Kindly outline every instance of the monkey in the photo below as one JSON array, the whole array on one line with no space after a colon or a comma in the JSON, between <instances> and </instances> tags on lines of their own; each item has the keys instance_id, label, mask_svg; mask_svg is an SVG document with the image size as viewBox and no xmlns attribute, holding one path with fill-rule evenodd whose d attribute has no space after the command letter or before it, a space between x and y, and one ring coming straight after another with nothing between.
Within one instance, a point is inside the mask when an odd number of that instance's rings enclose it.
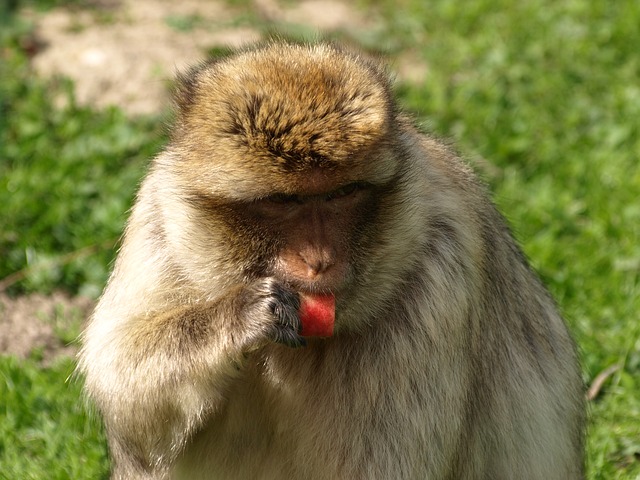
<instances>
[{"instance_id":1,"label":"monkey","mask_svg":"<svg viewBox=\"0 0 640 480\"><path fill-rule=\"evenodd\" d=\"M138 191L108 283L83 334L78 370L84 378L86 395L102 415L115 479L583 479L584 393L576 347L551 296L529 264L479 176L449 145L417 128L412 117L398 106L390 73L384 62L340 45L322 42L298 44L274 40L210 60L179 75L175 89L176 112L167 145L152 161ZM334 326L328 335L304 335L300 311L305 296L328 295L335 299Z\"/></svg>"}]
</instances>

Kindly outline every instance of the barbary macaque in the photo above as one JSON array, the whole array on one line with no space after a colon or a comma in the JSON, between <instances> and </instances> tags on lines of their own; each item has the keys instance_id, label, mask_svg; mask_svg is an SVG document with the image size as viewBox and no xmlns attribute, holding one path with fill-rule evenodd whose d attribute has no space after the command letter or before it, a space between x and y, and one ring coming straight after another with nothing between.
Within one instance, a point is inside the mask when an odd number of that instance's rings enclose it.
<instances>
[{"instance_id":1,"label":"barbary macaque","mask_svg":"<svg viewBox=\"0 0 640 480\"><path fill-rule=\"evenodd\" d=\"M569 480L583 478L583 386L574 346L551 298L528 264L481 183L466 164L440 142L417 131L395 103L386 69L375 60L335 45L271 42L199 66L179 78L176 94L177 115L168 146L154 160L140 188L110 280L84 334L79 368L86 378L86 391L103 416L116 479L491 479Z\"/></svg>"}]
</instances>

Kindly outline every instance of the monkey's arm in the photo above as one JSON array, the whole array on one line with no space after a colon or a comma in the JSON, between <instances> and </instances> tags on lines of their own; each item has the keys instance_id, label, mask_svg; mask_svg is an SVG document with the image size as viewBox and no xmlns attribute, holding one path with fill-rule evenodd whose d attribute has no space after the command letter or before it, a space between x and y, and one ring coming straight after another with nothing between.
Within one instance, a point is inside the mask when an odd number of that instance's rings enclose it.
<instances>
[{"instance_id":1,"label":"monkey's arm","mask_svg":"<svg viewBox=\"0 0 640 480\"><path fill-rule=\"evenodd\" d=\"M221 406L226 386L238 375L247 354L269 342L274 341L293 346L300 344L297 294L284 289L270 278L250 284L234 287L214 301L175 306L156 313L143 315L117 322L107 316L110 309L99 308L85 336L85 347L81 355L81 369L86 374L86 389L102 412L110 435L112 454L119 459L118 467L127 474L167 470L192 433Z\"/></svg>"}]
</instances>

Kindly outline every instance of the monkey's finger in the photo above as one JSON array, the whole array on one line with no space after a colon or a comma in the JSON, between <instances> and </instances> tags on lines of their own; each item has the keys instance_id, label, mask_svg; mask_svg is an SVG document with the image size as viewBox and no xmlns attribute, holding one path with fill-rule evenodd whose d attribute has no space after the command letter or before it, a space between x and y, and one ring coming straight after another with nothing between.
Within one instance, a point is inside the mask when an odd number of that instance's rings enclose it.
<instances>
[{"instance_id":1,"label":"monkey's finger","mask_svg":"<svg viewBox=\"0 0 640 480\"><path fill-rule=\"evenodd\" d=\"M292 306L276 302L275 302L272 308L272 312L276 319L278 325L289 328L298 333L301 333L302 329L302 323L299 317L297 309L294 309Z\"/></svg>"},{"instance_id":2,"label":"monkey's finger","mask_svg":"<svg viewBox=\"0 0 640 480\"><path fill-rule=\"evenodd\" d=\"M295 332L289 327L283 325L279 325L274 328L272 336L273 341L287 346L293 348L305 347L307 343L305 338Z\"/></svg>"}]
</instances>

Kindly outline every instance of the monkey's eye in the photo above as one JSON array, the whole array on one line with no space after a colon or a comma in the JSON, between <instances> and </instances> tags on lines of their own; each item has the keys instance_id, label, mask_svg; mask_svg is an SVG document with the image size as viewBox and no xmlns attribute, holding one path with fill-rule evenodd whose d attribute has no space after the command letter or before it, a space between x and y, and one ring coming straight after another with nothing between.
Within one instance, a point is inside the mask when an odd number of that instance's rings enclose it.
<instances>
[{"instance_id":1,"label":"monkey's eye","mask_svg":"<svg viewBox=\"0 0 640 480\"><path fill-rule=\"evenodd\" d=\"M343 198L351 195L364 188L363 184L356 182L346 185L331 192L326 196L326 200L331 200Z\"/></svg>"},{"instance_id":2,"label":"monkey's eye","mask_svg":"<svg viewBox=\"0 0 640 480\"><path fill-rule=\"evenodd\" d=\"M269 203L281 205L292 204L301 204L302 200L299 195L287 194L280 193L274 194L265 198Z\"/></svg>"}]
</instances>

